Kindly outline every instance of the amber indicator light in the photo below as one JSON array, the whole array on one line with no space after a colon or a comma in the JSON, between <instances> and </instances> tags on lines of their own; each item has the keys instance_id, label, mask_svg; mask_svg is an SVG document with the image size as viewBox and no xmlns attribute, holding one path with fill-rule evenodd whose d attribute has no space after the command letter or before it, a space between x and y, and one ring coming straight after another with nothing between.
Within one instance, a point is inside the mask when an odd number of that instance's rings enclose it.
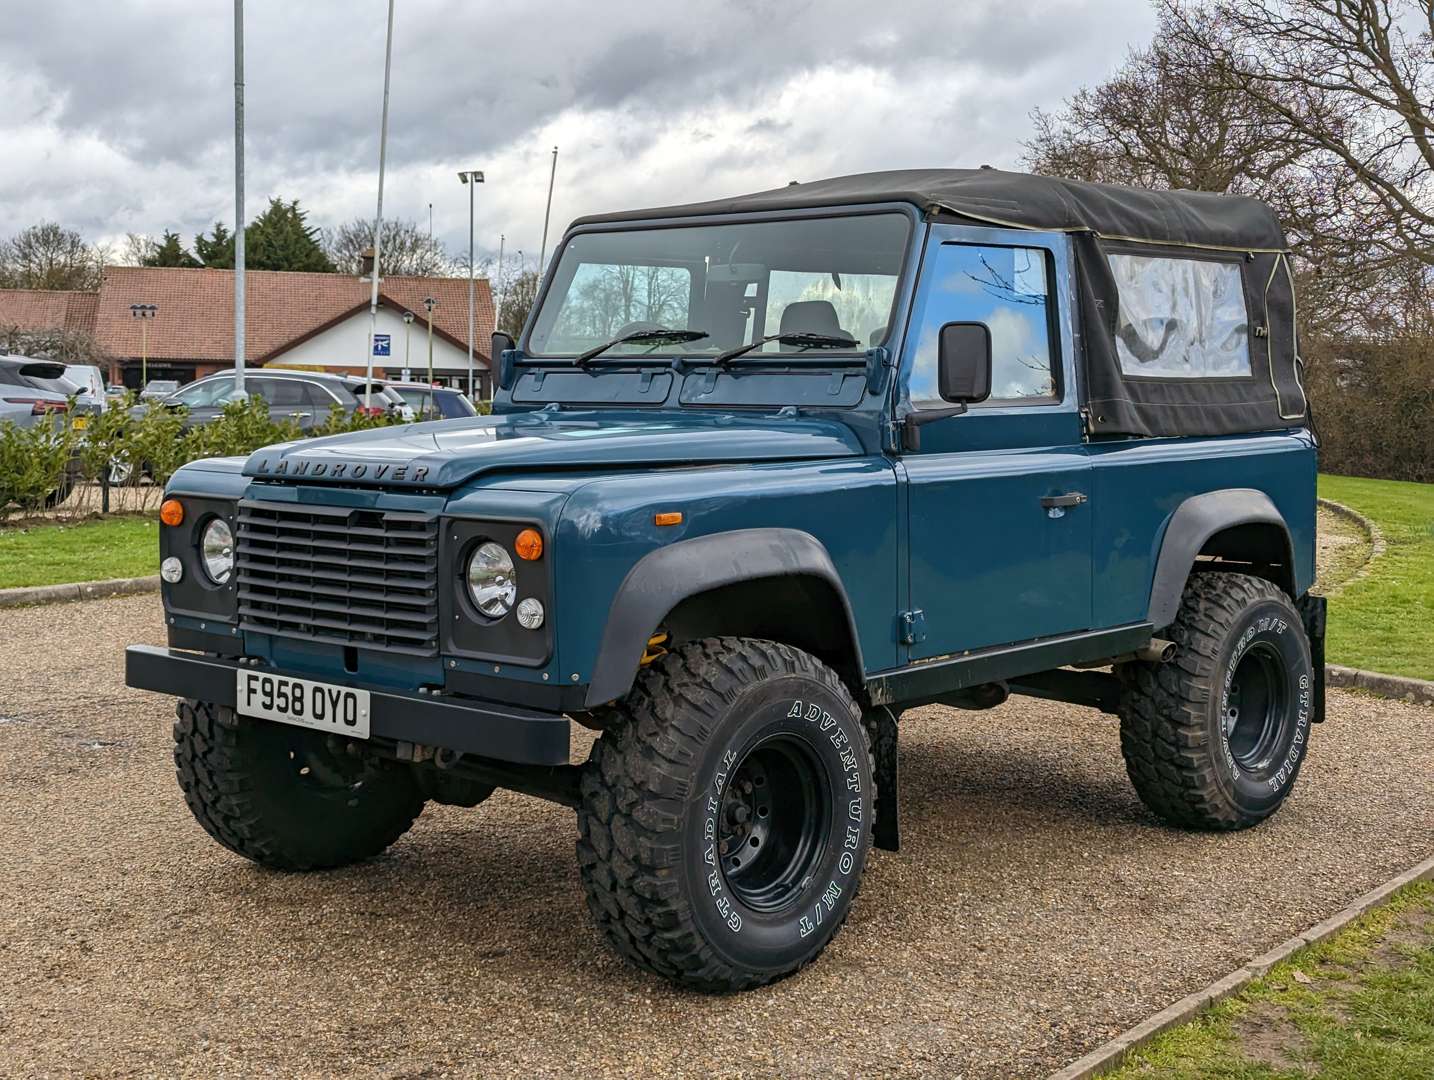
<instances>
[{"instance_id":1,"label":"amber indicator light","mask_svg":"<svg viewBox=\"0 0 1434 1080\"><path fill-rule=\"evenodd\" d=\"M163 524L170 526L179 526L184 519L184 510L183 505L178 499L167 499L162 504L160 510L160 518Z\"/></svg>"},{"instance_id":2,"label":"amber indicator light","mask_svg":"<svg viewBox=\"0 0 1434 1080\"><path fill-rule=\"evenodd\" d=\"M657 512L654 516L654 524L657 526L672 526L681 524L684 519L683 513L679 511L671 511L667 512Z\"/></svg>"},{"instance_id":3,"label":"amber indicator light","mask_svg":"<svg viewBox=\"0 0 1434 1080\"><path fill-rule=\"evenodd\" d=\"M522 559L528 561L537 560L541 556L543 549L543 542L541 534L534 528L525 528L518 534L514 543L515 552Z\"/></svg>"}]
</instances>

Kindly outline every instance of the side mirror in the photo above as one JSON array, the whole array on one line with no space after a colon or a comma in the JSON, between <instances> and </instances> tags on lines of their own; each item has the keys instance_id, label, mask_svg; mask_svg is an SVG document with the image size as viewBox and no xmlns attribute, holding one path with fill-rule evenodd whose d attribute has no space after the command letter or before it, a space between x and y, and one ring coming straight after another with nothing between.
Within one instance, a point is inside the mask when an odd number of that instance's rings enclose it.
<instances>
[{"instance_id":1,"label":"side mirror","mask_svg":"<svg viewBox=\"0 0 1434 1080\"><path fill-rule=\"evenodd\" d=\"M990 396L992 377L992 343L989 329L984 323L966 322L952 322L942 326L939 333L938 362L938 391L943 400L964 404L982 402Z\"/></svg>"},{"instance_id":2,"label":"side mirror","mask_svg":"<svg viewBox=\"0 0 1434 1080\"><path fill-rule=\"evenodd\" d=\"M513 367L512 354L516 347L514 339L507 332L495 331L491 336L490 359L497 378L497 386L502 389L511 389Z\"/></svg>"}]
</instances>

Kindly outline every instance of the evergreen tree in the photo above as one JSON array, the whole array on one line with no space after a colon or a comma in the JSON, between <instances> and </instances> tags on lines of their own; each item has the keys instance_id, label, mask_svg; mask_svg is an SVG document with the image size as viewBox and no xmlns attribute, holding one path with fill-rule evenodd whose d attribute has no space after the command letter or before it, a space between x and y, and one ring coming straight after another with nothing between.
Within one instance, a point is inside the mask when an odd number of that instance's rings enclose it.
<instances>
[{"instance_id":1,"label":"evergreen tree","mask_svg":"<svg viewBox=\"0 0 1434 1080\"><path fill-rule=\"evenodd\" d=\"M142 259L142 265L153 267L171 267L194 268L202 264L182 246L177 233L165 230L162 241L153 246L152 250Z\"/></svg>"},{"instance_id":2,"label":"evergreen tree","mask_svg":"<svg viewBox=\"0 0 1434 1080\"><path fill-rule=\"evenodd\" d=\"M199 260L206 268L232 269L234 265L234 238L225 225L221 222L216 222L210 236L196 235L193 249Z\"/></svg>"},{"instance_id":3,"label":"evergreen tree","mask_svg":"<svg viewBox=\"0 0 1434 1080\"><path fill-rule=\"evenodd\" d=\"M299 208L297 200L286 203L278 199L271 199L267 208L246 230L246 263L252 269L324 272L335 272L335 266L324 250L319 230L306 224L307 213Z\"/></svg>"},{"instance_id":4,"label":"evergreen tree","mask_svg":"<svg viewBox=\"0 0 1434 1080\"><path fill-rule=\"evenodd\" d=\"M297 200L286 202L272 197L266 210L246 226L245 232L246 268L255 270L335 272L336 268L324 250L319 229L306 225L307 213L301 209ZM222 222L216 222L211 234L196 236L194 251L204 266L215 268L232 269L234 265L234 237Z\"/></svg>"}]
</instances>

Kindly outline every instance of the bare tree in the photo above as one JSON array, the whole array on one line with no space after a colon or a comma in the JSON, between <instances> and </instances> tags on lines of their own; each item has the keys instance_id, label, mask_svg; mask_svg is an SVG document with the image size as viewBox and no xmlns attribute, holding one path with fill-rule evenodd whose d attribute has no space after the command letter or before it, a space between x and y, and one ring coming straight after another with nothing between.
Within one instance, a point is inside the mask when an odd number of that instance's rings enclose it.
<instances>
[{"instance_id":1,"label":"bare tree","mask_svg":"<svg viewBox=\"0 0 1434 1080\"><path fill-rule=\"evenodd\" d=\"M1288 141L1313 148L1315 160L1336 166L1343 179L1347 221L1355 221L1367 253L1393 264L1409 258L1434 267L1434 0L1218 0L1209 6L1184 0L1159 0L1172 34L1212 74L1219 89L1240 93L1246 101L1276 118Z\"/></svg>"},{"instance_id":2,"label":"bare tree","mask_svg":"<svg viewBox=\"0 0 1434 1080\"><path fill-rule=\"evenodd\" d=\"M1269 203L1285 226L1294 252L1307 333L1340 333L1356 327L1384 300L1378 295L1389 281L1384 257L1371 259L1371 225L1360 204L1357 176L1325 151L1316 134L1290 126L1283 94L1256 97L1230 79L1218 56L1240 48L1229 21L1209 8L1167 2L1156 37L1149 47L1135 51L1107 82L1077 91L1057 114L1036 113L1036 135L1027 145L1026 163L1037 172L1155 188L1172 187L1251 195Z\"/></svg>"},{"instance_id":3,"label":"bare tree","mask_svg":"<svg viewBox=\"0 0 1434 1080\"><path fill-rule=\"evenodd\" d=\"M539 282L538 272L531 270L519 270L512 273L501 292L502 306L497 319L497 329L506 332L516 339L520 336L536 299Z\"/></svg>"},{"instance_id":4,"label":"bare tree","mask_svg":"<svg viewBox=\"0 0 1434 1080\"><path fill-rule=\"evenodd\" d=\"M88 246L80 234L52 222L29 226L0 246L0 287L65 290L93 290L98 288L107 257L104 249Z\"/></svg>"},{"instance_id":5,"label":"bare tree","mask_svg":"<svg viewBox=\"0 0 1434 1080\"><path fill-rule=\"evenodd\" d=\"M460 272L460 264L450 256L440 241L431 237L413 221L395 219L384 221L381 253L383 274L414 276L451 276ZM372 219L357 218L325 234L325 247L330 258L341 272L356 274L361 272L365 254L372 251L374 232ZM462 260L461 271L466 272L466 260Z\"/></svg>"}]
</instances>

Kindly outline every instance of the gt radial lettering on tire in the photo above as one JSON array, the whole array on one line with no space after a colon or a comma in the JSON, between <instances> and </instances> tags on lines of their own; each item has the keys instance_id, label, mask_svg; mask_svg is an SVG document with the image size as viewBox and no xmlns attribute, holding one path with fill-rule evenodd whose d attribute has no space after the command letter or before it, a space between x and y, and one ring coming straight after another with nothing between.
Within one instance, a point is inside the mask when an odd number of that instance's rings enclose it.
<instances>
[{"instance_id":1,"label":"gt radial lettering on tire","mask_svg":"<svg viewBox=\"0 0 1434 1080\"><path fill-rule=\"evenodd\" d=\"M612 945L632 962L683 984L706 990L735 990L761 985L792 973L815 957L840 928L854 900L870 843L875 789L868 739L859 710L835 673L806 653L781 644L750 639L718 638L684 644L648 667L627 699L609 708L605 728L583 777L578 854L591 912Z\"/></svg>"}]
</instances>

